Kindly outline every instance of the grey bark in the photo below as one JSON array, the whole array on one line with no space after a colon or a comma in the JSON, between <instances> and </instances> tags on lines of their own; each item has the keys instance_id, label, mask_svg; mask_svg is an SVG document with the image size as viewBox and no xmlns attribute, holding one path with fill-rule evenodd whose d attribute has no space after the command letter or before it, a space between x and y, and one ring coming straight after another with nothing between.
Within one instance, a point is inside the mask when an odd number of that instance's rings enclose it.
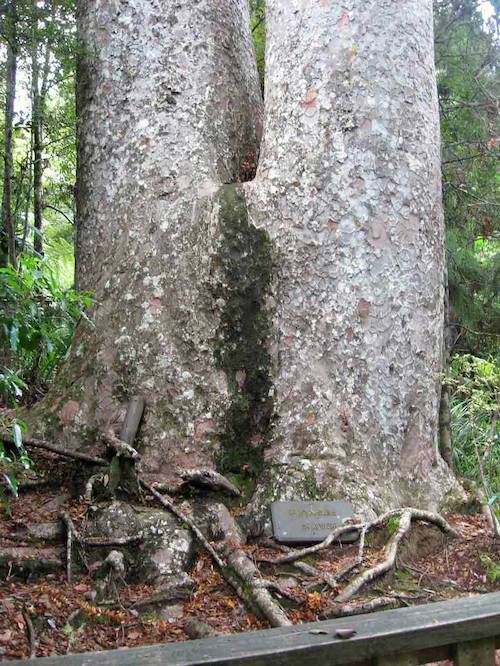
<instances>
[{"instance_id":1,"label":"grey bark","mask_svg":"<svg viewBox=\"0 0 500 666\"><path fill-rule=\"evenodd\" d=\"M443 323L444 248L440 174L438 106L433 57L432 0L352 0L342 3L277 0L268 4L268 35L265 128L257 179L245 186L253 223L268 229L279 266L273 283L275 308L272 345L274 398L276 423L267 453L269 481L257 504L269 502L269 483L275 497L286 498L315 495L348 496L359 506L370 506L376 510L408 503L435 507L455 485L436 450Z\"/></svg>"},{"instance_id":2,"label":"grey bark","mask_svg":"<svg viewBox=\"0 0 500 666\"><path fill-rule=\"evenodd\" d=\"M101 432L119 432L129 395L145 395L147 405L138 440L143 478L150 482L178 483L183 469L215 468L244 480L245 473L258 485L248 520L262 523L271 498L348 496L360 509L381 510L408 503L433 508L458 487L436 450L443 319L443 226L440 194L439 129L432 47L432 0L347 0L343 3L273 0L269 2L265 132L257 179L241 186L242 164L258 149L261 121L260 95L245 0L183 0L167 7L157 0L132 0L120 8L110 0L79 2L78 23L84 50L80 65L78 99L79 126L77 287L96 291L95 328L82 324L54 389L31 417L38 429L50 407L45 437L57 435L67 448L100 453Z\"/></svg>"}]
</instances>

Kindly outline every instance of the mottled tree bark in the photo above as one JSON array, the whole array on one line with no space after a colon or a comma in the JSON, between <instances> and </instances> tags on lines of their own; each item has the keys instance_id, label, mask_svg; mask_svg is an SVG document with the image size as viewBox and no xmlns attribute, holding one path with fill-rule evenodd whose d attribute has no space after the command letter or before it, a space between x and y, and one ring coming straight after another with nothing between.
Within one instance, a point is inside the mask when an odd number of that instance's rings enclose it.
<instances>
[{"instance_id":1,"label":"mottled tree bark","mask_svg":"<svg viewBox=\"0 0 500 666\"><path fill-rule=\"evenodd\" d=\"M144 395L147 407L137 444L145 479L170 482L186 468L214 467L256 491L249 513L250 522L260 522L272 498L348 496L360 508L376 510L402 504L435 507L454 487L453 478L437 453L437 424L443 319L443 225L441 213L438 116L432 49L432 0L360 0L332 1L274 0L269 2L265 132L257 179L240 186L246 162L257 152L261 118L259 87L251 43L246 0L183 0L167 7L158 0L132 0L119 6L111 0L80 0L78 22L84 49L78 81L79 145L77 285L96 292L93 329L82 324L52 393L36 411L53 414L44 434L60 437L66 446L102 453L102 432L120 427L129 395Z\"/></svg>"},{"instance_id":2,"label":"mottled tree bark","mask_svg":"<svg viewBox=\"0 0 500 666\"><path fill-rule=\"evenodd\" d=\"M132 0L124 4L108 0L82 0L78 5L78 29L83 46L78 81L77 288L95 291L94 327L80 325L68 359L47 399L35 410L33 422L38 430L44 413L52 416L45 424L45 435L58 438L68 447L102 451L101 433L113 427L118 433L129 395L143 395L148 402L138 444L142 452L144 478L169 481L185 468L213 466L230 399L227 377L216 358L221 334L220 321L224 290L220 256L219 187L239 180L243 162L256 153L261 130L261 98L250 33L247 0L186 0L166 4L158 0Z\"/></svg>"},{"instance_id":3,"label":"mottled tree bark","mask_svg":"<svg viewBox=\"0 0 500 666\"><path fill-rule=\"evenodd\" d=\"M437 435L443 326L444 251L441 197L438 106L433 57L432 0L358 0L306 3L301 0L275 0L268 3L268 37L265 128L257 179L246 186L252 221L268 230L278 265L273 284L275 307L272 346L275 425L266 455L268 478L254 504L265 506L271 496L283 498L319 496L348 496L358 505L380 509L396 505L435 505L453 488L454 482L437 451Z\"/></svg>"}]
</instances>

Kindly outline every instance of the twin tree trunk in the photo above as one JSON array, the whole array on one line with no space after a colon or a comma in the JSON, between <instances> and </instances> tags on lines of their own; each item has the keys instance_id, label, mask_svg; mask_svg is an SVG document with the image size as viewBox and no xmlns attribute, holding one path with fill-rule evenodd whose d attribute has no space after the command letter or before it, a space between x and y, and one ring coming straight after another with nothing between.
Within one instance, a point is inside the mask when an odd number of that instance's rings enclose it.
<instances>
[{"instance_id":1,"label":"twin tree trunk","mask_svg":"<svg viewBox=\"0 0 500 666\"><path fill-rule=\"evenodd\" d=\"M67 361L43 408L52 414L45 435L61 437L68 448L102 452L100 433L112 427L118 432L129 396L141 393L148 403L138 443L143 476L151 481L173 481L185 468L214 467L253 493L248 509L254 524L262 521L271 499L349 497L359 509L379 510L398 505L438 506L457 486L437 451L437 428L442 350L444 250L441 203L438 111L434 68L431 0L269 0L267 10L266 101L262 110L246 0L180 0L174 4L154 0L80 0L78 20L83 49L78 91L79 143L77 287L95 291L94 328L81 324ZM257 176L247 183L248 164L258 156Z\"/></svg>"}]
</instances>

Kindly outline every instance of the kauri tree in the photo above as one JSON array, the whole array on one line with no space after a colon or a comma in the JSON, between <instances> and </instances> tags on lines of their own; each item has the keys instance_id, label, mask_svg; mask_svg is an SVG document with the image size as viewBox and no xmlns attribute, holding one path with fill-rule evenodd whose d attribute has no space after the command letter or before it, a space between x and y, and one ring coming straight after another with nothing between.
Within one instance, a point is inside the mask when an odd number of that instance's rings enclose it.
<instances>
[{"instance_id":1,"label":"kauri tree","mask_svg":"<svg viewBox=\"0 0 500 666\"><path fill-rule=\"evenodd\" d=\"M77 14L81 47L78 90L79 140L77 248L77 287L95 292L94 326L81 322L65 365L46 399L32 412L33 429L71 450L104 455L103 433L119 432L130 397L141 394L147 403L137 441L142 478L174 484L185 469L214 468L246 491L248 525L261 525L272 498L350 498L357 508L375 510L407 504L434 508L459 488L438 453L437 432L443 330L444 262L437 95L433 57L432 0L268 0L264 111L253 48L246 0L180 0L174 4L151 0L81 0Z\"/></svg>"}]
</instances>

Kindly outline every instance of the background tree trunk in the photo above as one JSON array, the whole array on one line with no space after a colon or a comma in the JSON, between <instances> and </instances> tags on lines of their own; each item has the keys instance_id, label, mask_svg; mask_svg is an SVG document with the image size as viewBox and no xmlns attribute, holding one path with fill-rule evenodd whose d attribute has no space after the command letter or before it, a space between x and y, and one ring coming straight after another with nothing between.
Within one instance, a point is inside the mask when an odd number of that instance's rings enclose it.
<instances>
[{"instance_id":1,"label":"background tree trunk","mask_svg":"<svg viewBox=\"0 0 500 666\"><path fill-rule=\"evenodd\" d=\"M32 49L32 133L33 159L33 197L34 237L33 246L34 250L39 256L43 256L43 212L44 208L43 183L44 162L43 157L43 131L45 119L46 99L48 90L50 63L51 41L50 36L46 34L44 45L38 34L39 28L39 21L34 18L34 31ZM48 0L44 2L44 12L47 17L52 13L51 19L53 22L54 17L55 5ZM40 68L40 58L43 64Z\"/></svg>"},{"instance_id":2,"label":"background tree trunk","mask_svg":"<svg viewBox=\"0 0 500 666\"><path fill-rule=\"evenodd\" d=\"M4 156L3 193L2 197L0 247L0 266L5 266L9 261L14 265L16 264L15 221L13 213L12 198L13 170L13 137L14 107L16 92L17 64L16 25L17 20L15 0L11 0L6 4L4 26L6 38L6 47L7 55L5 69L5 98L4 121Z\"/></svg>"}]
</instances>

